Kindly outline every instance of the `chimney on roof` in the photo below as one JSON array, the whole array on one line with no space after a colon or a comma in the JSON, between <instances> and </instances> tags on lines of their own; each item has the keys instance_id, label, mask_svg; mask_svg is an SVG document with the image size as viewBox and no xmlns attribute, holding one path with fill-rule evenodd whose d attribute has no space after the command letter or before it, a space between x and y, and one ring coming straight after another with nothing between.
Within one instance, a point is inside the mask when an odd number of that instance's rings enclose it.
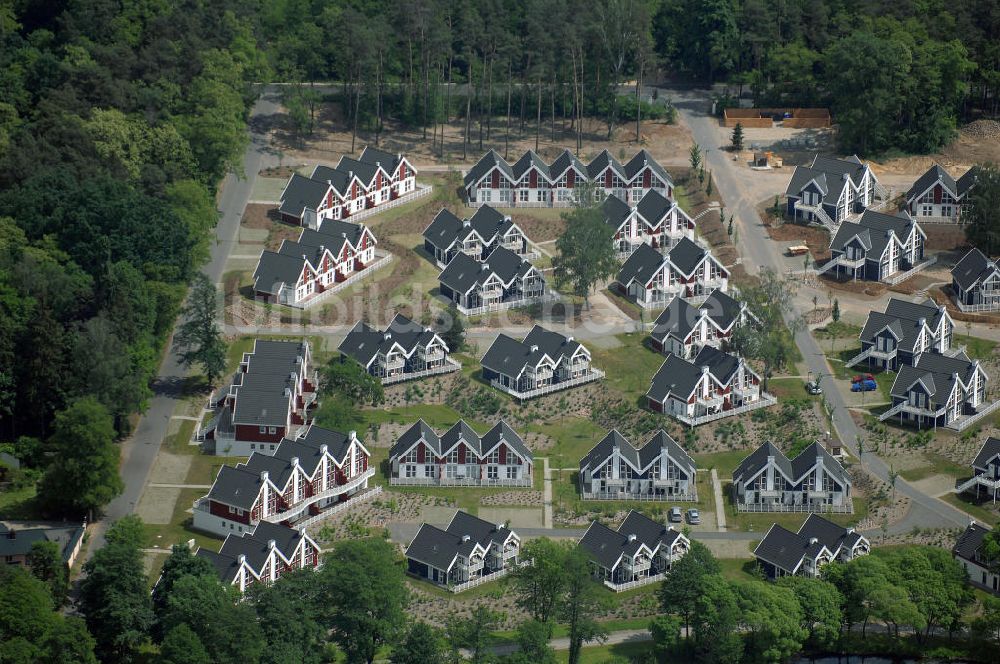
<instances>
[{"instance_id":1,"label":"chimney on roof","mask_svg":"<svg viewBox=\"0 0 1000 664\"><path fill-rule=\"evenodd\" d=\"M810 545L814 545L818 543L818 539L816 537L813 537L809 538L809 543Z\"/></svg>"},{"instance_id":2,"label":"chimney on roof","mask_svg":"<svg viewBox=\"0 0 1000 664\"><path fill-rule=\"evenodd\" d=\"M704 365L699 368L701 368L701 372L703 375L708 374L710 369L707 365Z\"/></svg>"},{"instance_id":3,"label":"chimney on roof","mask_svg":"<svg viewBox=\"0 0 1000 664\"><path fill-rule=\"evenodd\" d=\"M302 256L302 258L304 261L307 260L307 255L303 253Z\"/></svg>"},{"instance_id":4,"label":"chimney on roof","mask_svg":"<svg viewBox=\"0 0 1000 664\"><path fill-rule=\"evenodd\" d=\"M842 174L842 178L844 181L848 181L850 178L849 174L848 173L844 173Z\"/></svg>"},{"instance_id":5,"label":"chimney on roof","mask_svg":"<svg viewBox=\"0 0 1000 664\"><path fill-rule=\"evenodd\" d=\"M320 454L325 456L328 452L328 447L326 444L322 444L319 449L320 449Z\"/></svg>"},{"instance_id":6,"label":"chimney on roof","mask_svg":"<svg viewBox=\"0 0 1000 664\"><path fill-rule=\"evenodd\" d=\"M284 394L286 397L290 397L291 395L291 390L289 387L285 387L284 390Z\"/></svg>"},{"instance_id":7,"label":"chimney on roof","mask_svg":"<svg viewBox=\"0 0 1000 664\"><path fill-rule=\"evenodd\" d=\"M926 318L921 316L918 320L918 324L923 328L926 324Z\"/></svg>"},{"instance_id":8,"label":"chimney on roof","mask_svg":"<svg viewBox=\"0 0 1000 664\"><path fill-rule=\"evenodd\" d=\"M357 441L357 435L355 430L352 430L348 432L348 437L351 442Z\"/></svg>"},{"instance_id":9,"label":"chimney on roof","mask_svg":"<svg viewBox=\"0 0 1000 664\"><path fill-rule=\"evenodd\" d=\"M341 232L341 237L346 239L346 232Z\"/></svg>"},{"instance_id":10,"label":"chimney on roof","mask_svg":"<svg viewBox=\"0 0 1000 664\"><path fill-rule=\"evenodd\" d=\"M635 541L636 539L636 535L634 534L629 534L627 537L628 542L630 543Z\"/></svg>"},{"instance_id":11,"label":"chimney on roof","mask_svg":"<svg viewBox=\"0 0 1000 664\"><path fill-rule=\"evenodd\" d=\"M402 156L401 153L397 153L397 161L401 161L402 160Z\"/></svg>"},{"instance_id":12,"label":"chimney on roof","mask_svg":"<svg viewBox=\"0 0 1000 664\"><path fill-rule=\"evenodd\" d=\"M319 247L320 253L323 253L325 250L325 245L321 244Z\"/></svg>"},{"instance_id":13,"label":"chimney on roof","mask_svg":"<svg viewBox=\"0 0 1000 664\"><path fill-rule=\"evenodd\" d=\"M276 548L276 541L273 539L269 539L268 542L268 550L272 550Z\"/></svg>"},{"instance_id":14,"label":"chimney on roof","mask_svg":"<svg viewBox=\"0 0 1000 664\"><path fill-rule=\"evenodd\" d=\"M462 536L461 541L464 543L469 542L471 538L468 534Z\"/></svg>"},{"instance_id":15,"label":"chimney on roof","mask_svg":"<svg viewBox=\"0 0 1000 664\"><path fill-rule=\"evenodd\" d=\"M483 269L484 271L488 271L490 268L490 266L488 262L487 263L483 263Z\"/></svg>"},{"instance_id":16,"label":"chimney on roof","mask_svg":"<svg viewBox=\"0 0 1000 664\"><path fill-rule=\"evenodd\" d=\"M267 481L269 476L269 475L268 471L264 470L266 471L261 471L260 475L260 479L263 481Z\"/></svg>"},{"instance_id":17,"label":"chimney on roof","mask_svg":"<svg viewBox=\"0 0 1000 664\"><path fill-rule=\"evenodd\" d=\"M391 338L391 332L388 331L384 333L384 340L390 340Z\"/></svg>"},{"instance_id":18,"label":"chimney on roof","mask_svg":"<svg viewBox=\"0 0 1000 664\"><path fill-rule=\"evenodd\" d=\"M496 525L496 530L502 530L505 528L505 524L503 523L499 523L497 524Z\"/></svg>"},{"instance_id":19,"label":"chimney on roof","mask_svg":"<svg viewBox=\"0 0 1000 664\"><path fill-rule=\"evenodd\" d=\"M567 343L575 341L573 336L569 336L568 338L567 336Z\"/></svg>"},{"instance_id":20,"label":"chimney on roof","mask_svg":"<svg viewBox=\"0 0 1000 664\"><path fill-rule=\"evenodd\" d=\"M354 176L353 170L349 170L349 179L352 179ZM845 176L846 178L846 175Z\"/></svg>"},{"instance_id":21,"label":"chimney on roof","mask_svg":"<svg viewBox=\"0 0 1000 664\"><path fill-rule=\"evenodd\" d=\"M504 217L504 221L507 222L511 222L512 220L512 219L509 215L505 215Z\"/></svg>"},{"instance_id":22,"label":"chimney on roof","mask_svg":"<svg viewBox=\"0 0 1000 664\"><path fill-rule=\"evenodd\" d=\"M845 531L847 534L853 534L855 529L854 528L853 526L850 526L846 528Z\"/></svg>"},{"instance_id":23,"label":"chimney on roof","mask_svg":"<svg viewBox=\"0 0 1000 664\"><path fill-rule=\"evenodd\" d=\"M299 459L297 456L291 458L291 464L293 467L299 465Z\"/></svg>"},{"instance_id":24,"label":"chimney on roof","mask_svg":"<svg viewBox=\"0 0 1000 664\"><path fill-rule=\"evenodd\" d=\"M246 563L246 558L245 554L239 554L238 557L238 561L241 566Z\"/></svg>"},{"instance_id":25,"label":"chimney on roof","mask_svg":"<svg viewBox=\"0 0 1000 664\"><path fill-rule=\"evenodd\" d=\"M534 352L538 351L539 347L536 345L531 345L530 348L530 352Z\"/></svg>"},{"instance_id":26,"label":"chimney on roof","mask_svg":"<svg viewBox=\"0 0 1000 664\"><path fill-rule=\"evenodd\" d=\"M471 226L471 222L470 219L466 218L462 220L462 222L463 228L467 228Z\"/></svg>"}]
</instances>

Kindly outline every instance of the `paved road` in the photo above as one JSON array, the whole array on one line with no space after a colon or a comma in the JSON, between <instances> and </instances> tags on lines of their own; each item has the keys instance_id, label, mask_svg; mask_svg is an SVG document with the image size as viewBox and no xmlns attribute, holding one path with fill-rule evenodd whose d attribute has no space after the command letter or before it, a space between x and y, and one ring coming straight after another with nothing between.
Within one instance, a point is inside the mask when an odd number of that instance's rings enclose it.
<instances>
[{"instance_id":1,"label":"paved road","mask_svg":"<svg viewBox=\"0 0 1000 664\"><path fill-rule=\"evenodd\" d=\"M186 373L172 347L165 354L152 388L154 395L131 437L122 443L121 475L125 485L123 492L107 506L104 518L96 524L87 556L103 545L105 531L108 524L133 512L142 494L161 443L167 434L170 419L179 403L181 381ZM202 270L214 282L219 282L223 274L227 258L237 238L240 220L261 164L269 155L268 142L263 132L267 117L277 111L276 96L266 92L255 104L251 118L251 142L244 156L242 178L231 174L225 179L220 193L218 205L220 216L216 231L216 241L210 250L210 261Z\"/></svg>"},{"instance_id":2,"label":"paved road","mask_svg":"<svg viewBox=\"0 0 1000 664\"><path fill-rule=\"evenodd\" d=\"M707 114L710 105L706 98L695 93L673 93L677 107L705 155L706 168L711 169L718 190L725 193L727 213L734 214L742 243L741 250L747 270L756 271L762 266L769 266L780 272L784 270L784 263L777 245L769 239L763 229L763 223L756 211L757 199L721 143L717 120ZM888 528L890 534L907 532L916 527L964 527L971 520L968 515L940 500L922 493L903 480L897 479L897 490L911 499L911 508L905 518ZM853 420L838 390L827 390L826 397L833 412L834 427L845 447L857 458L857 441L863 434ZM832 373L825 357L809 329L802 329L795 336L795 341L809 370L818 375ZM882 481L888 481L889 469L886 463L876 455L866 452L861 459L867 469Z\"/></svg>"}]
</instances>

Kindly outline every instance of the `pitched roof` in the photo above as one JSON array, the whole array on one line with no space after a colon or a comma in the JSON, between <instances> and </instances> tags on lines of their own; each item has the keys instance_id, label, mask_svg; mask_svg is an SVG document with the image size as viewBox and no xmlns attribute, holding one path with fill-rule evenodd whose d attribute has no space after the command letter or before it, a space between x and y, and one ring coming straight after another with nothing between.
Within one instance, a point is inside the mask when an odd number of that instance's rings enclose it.
<instances>
[{"instance_id":1,"label":"pitched roof","mask_svg":"<svg viewBox=\"0 0 1000 664\"><path fill-rule=\"evenodd\" d=\"M346 171L342 171L330 166L322 165L317 165L314 169L311 175L312 179L329 183L333 188L342 198L346 199L351 182L351 175Z\"/></svg>"},{"instance_id":2,"label":"pitched roof","mask_svg":"<svg viewBox=\"0 0 1000 664\"><path fill-rule=\"evenodd\" d=\"M986 439L973 461L972 466L978 469L985 469L986 465L1000 454L1000 438L990 436Z\"/></svg>"},{"instance_id":3,"label":"pitched roof","mask_svg":"<svg viewBox=\"0 0 1000 664\"><path fill-rule=\"evenodd\" d=\"M432 330L423 327L411 319L401 314L397 314L383 331L368 325L363 321L359 321L346 336L338 348L341 353L351 357L367 368L379 353L387 354L397 343L408 357L416 348L428 346L437 336Z\"/></svg>"},{"instance_id":4,"label":"pitched roof","mask_svg":"<svg viewBox=\"0 0 1000 664\"><path fill-rule=\"evenodd\" d=\"M316 210L323 202L329 190L329 184L321 180L303 176L293 172L281 195L279 207L279 212L299 217L305 208Z\"/></svg>"},{"instance_id":5,"label":"pitched roof","mask_svg":"<svg viewBox=\"0 0 1000 664\"><path fill-rule=\"evenodd\" d=\"M629 179L625 175L623 167L619 161L612 156L608 150L604 148L587 166L587 173L589 178L594 179L610 167L625 179Z\"/></svg>"},{"instance_id":6,"label":"pitched roof","mask_svg":"<svg viewBox=\"0 0 1000 664\"><path fill-rule=\"evenodd\" d=\"M505 247L497 246L482 263L463 253L458 253L439 275L440 283L459 293L466 293L478 284L484 283L490 276L495 275L505 284L509 284L516 278L522 278L534 269L529 262Z\"/></svg>"},{"instance_id":7,"label":"pitched roof","mask_svg":"<svg viewBox=\"0 0 1000 664\"><path fill-rule=\"evenodd\" d=\"M934 301L929 299L923 303L913 303L891 297L884 313L871 311L860 335L860 341L874 343L877 336L887 328L896 339L899 348L906 351L912 351L922 329L921 318L932 331L936 330L946 311L943 306L939 307Z\"/></svg>"},{"instance_id":8,"label":"pitched roof","mask_svg":"<svg viewBox=\"0 0 1000 664\"><path fill-rule=\"evenodd\" d=\"M569 150L565 148L551 164L549 170L550 177L554 180L560 178L565 171L572 167L576 169L581 175L587 176L587 166L580 160Z\"/></svg>"},{"instance_id":9,"label":"pitched roof","mask_svg":"<svg viewBox=\"0 0 1000 664\"><path fill-rule=\"evenodd\" d=\"M803 537L797 533L790 531L779 525L773 524L754 551L754 555L759 558L774 565L780 569L791 574L796 572L804 557L815 558L822 550L822 543L812 543L809 538Z\"/></svg>"},{"instance_id":10,"label":"pitched roof","mask_svg":"<svg viewBox=\"0 0 1000 664\"><path fill-rule=\"evenodd\" d=\"M495 167L498 167L510 180L514 180L513 172L507 163L496 151L491 149L467 172L463 179L464 184L467 188L476 183L480 180Z\"/></svg>"},{"instance_id":11,"label":"pitched roof","mask_svg":"<svg viewBox=\"0 0 1000 664\"><path fill-rule=\"evenodd\" d=\"M960 536L952 550L954 554L959 557L970 561L977 562L976 554L982 545L984 538L991 530L975 522L972 522Z\"/></svg>"},{"instance_id":12,"label":"pitched roof","mask_svg":"<svg viewBox=\"0 0 1000 664\"><path fill-rule=\"evenodd\" d=\"M232 416L233 423L260 426L273 426L277 427L286 426L289 414L293 408L293 397L290 392L286 393L283 378L277 381L273 389L254 389L240 388L237 394Z\"/></svg>"},{"instance_id":13,"label":"pitched roof","mask_svg":"<svg viewBox=\"0 0 1000 664\"><path fill-rule=\"evenodd\" d=\"M613 194L609 194L604 200L601 207L605 220L606 224L616 230L619 228L628 220L632 213L632 209L629 205Z\"/></svg>"},{"instance_id":14,"label":"pitched roof","mask_svg":"<svg viewBox=\"0 0 1000 664\"><path fill-rule=\"evenodd\" d=\"M489 430L481 437L481 448L484 454L488 452L502 442L506 443L509 447L525 460L530 463L533 459L533 454L522 439L505 421L501 419Z\"/></svg>"},{"instance_id":15,"label":"pitched roof","mask_svg":"<svg viewBox=\"0 0 1000 664\"><path fill-rule=\"evenodd\" d=\"M549 166L532 150L528 150L514 163L511 169L516 180L520 180L527 171L533 166L545 179L549 179Z\"/></svg>"},{"instance_id":16,"label":"pitched roof","mask_svg":"<svg viewBox=\"0 0 1000 664\"><path fill-rule=\"evenodd\" d=\"M922 353L913 366L905 365L901 366L890 391L891 396L905 398L911 386L920 381L925 385L930 402L937 408L943 407L954 388L956 377L964 383L968 384L979 365L963 353L950 357L934 353Z\"/></svg>"},{"instance_id":17,"label":"pitched roof","mask_svg":"<svg viewBox=\"0 0 1000 664\"><path fill-rule=\"evenodd\" d=\"M610 457L615 449L635 468L640 471L645 469L666 450L668 456L678 465L686 469L693 475L696 467L690 456L661 428L639 448L634 447L628 439L614 428L581 459L579 466L582 472L583 468L597 469Z\"/></svg>"},{"instance_id":18,"label":"pitched roof","mask_svg":"<svg viewBox=\"0 0 1000 664\"><path fill-rule=\"evenodd\" d=\"M957 188L957 194L960 196L964 196L975 184L978 178L980 171L980 167L977 165L973 165L958 179L956 184Z\"/></svg>"},{"instance_id":19,"label":"pitched roof","mask_svg":"<svg viewBox=\"0 0 1000 664\"><path fill-rule=\"evenodd\" d=\"M625 261L617 276L617 281L621 284L626 286L635 280L644 285L650 281L666 262L666 258L655 249L644 243L638 246Z\"/></svg>"},{"instance_id":20,"label":"pitched roof","mask_svg":"<svg viewBox=\"0 0 1000 664\"><path fill-rule=\"evenodd\" d=\"M997 265L977 248L972 248L955 266L951 272L953 279L964 290L968 290L998 271Z\"/></svg>"},{"instance_id":21,"label":"pitched roof","mask_svg":"<svg viewBox=\"0 0 1000 664\"><path fill-rule=\"evenodd\" d=\"M705 257L711 255L709 251L686 237L683 237L669 250L668 255L670 262L675 266L686 276L691 275L700 264Z\"/></svg>"},{"instance_id":22,"label":"pitched roof","mask_svg":"<svg viewBox=\"0 0 1000 664\"><path fill-rule=\"evenodd\" d=\"M389 153L367 145L359 158L361 162L379 165L391 175L394 173L403 159L402 155Z\"/></svg>"},{"instance_id":23,"label":"pitched roof","mask_svg":"<svg viewBox=\"0 0 1000 664\"><path fill-rule=\"evenodd\" d=\"M836 251L844 251L851 240L857 237L868 254L868 260L879 260L890 240L890 230L898 242L903 242L910 234L912 229L915 225L919 233L923 234L914 221L904 212L899 212L895 215L889 215L866 208L857 222L843 222L831 242L830 249Z\"/></svg>"},{"instance_id":24,"label":"pitched roof","mask_svg":"<svg viewBox=\"0 0 1000 664\"><path fill-rule=\"evenodd\" d=\"M501 333L487 351L480 363L483 367L504 375L516 377L528 366L537 366L546 355L557 364L563 357L570 358L582 348L586 351L585 347L571 337L547 330L536 324L521 342Z\"/></svg>"},{"instance_id":25,"label":"pitched roof","mask_svg":"<svg viewBox=\"0 0 1000 664\"><path fill-rule=\"evenodd\" d=\"M282 286L290 286L294 287L303 271L304 265L302 258L288 254L284 254L264 249L261 254L253 275L255 291L275 295L279 293Z\"/></svg>"},{"instance_id":26,"label":"pitched roof","mask_svg":"<svg viewBox=\"0 0 1000 664\"><path fill-rule=\"evenodd\" d=\"M845 487L851 483L844 466L820 444L815 442L806 447L791 460L771 442L767 441L742 460L733 473L734 482L749 482L765 468L769 457L773 458L774 464L791 483L799 483L815 466L818 458L822 458L824 472L830 475L840 484Z\"/></svg>"},{"instance_id":27,"label":"pitched roof","mask_svg":"<svg viewBox=\"0 0 1000 664\"><path fill-rule=\"evenodd\" d=\"M740 366L740 359L736 356L710 346L703 346L693 361L697 367L708 367L710 375L723 385L728 384Z\"/></svg>"},{"instance_id":28,"label":"pitched roof","mask_svg":"<svg viewBox=\"0 0 1000 664\"><path fill-rule=\"evenodd\" d=\"M462 511L457 511L445 530L423 523L406 551L406 557L425 563L446 571L452 566L457 555L468 556L478 545L488 550L493 543L502 544L514 533L503 525L495 525Z\"/></svg>"},{"instance_id":29,"label":"pitched roof","mask_svg":"<svg viewBox=\"0 0 1000 664\"><path fill-rule=\"evenodd\" d=\"M651 379L651 384L646 396L660 402L664 402L669 394L685 399L694 391L702 375L702 370L694 364L670 352L666 357L660 367Z\"/></svg>"},{"instance_id":30,"label":"pitched roof","mask_svg":"<svg viewBox=\"0 0 1000 664\"><path fill-rule=\"evenodd\" d=\"M773 458L775 464L789 480L795 480L795 474L791 464L786 455L771 442L767 441L742 460L733 472L733 482L746 481L756 476L767 465L769 457Z\"/></svg>"},{"instance_id":31,"label":"pitched roof","mask_svg":"<svg viewBox=\"0 0 1000 664\"><path fill-rule=\"evenodd\" d=\"M866 167L856 155L845 159L840 159L823 155L815 155L812 163L808 166L797 166L786 190L787 195L798 196L810 180L815 180L824 198L824 203L835 206L843 189L844 175L851 179L853 186L857 187L860 183Z\"/></svg>"},{"instance_id":32,"label":"pitched roof","mask_svg":"<svg viewBox=\"0 0 1000 664\"><path fill-rule=\"evenodd\" d=\"M395 458L400 456L407 452L412 446L422 439L439 457L442 453L440 438L432 428L421 418L404 431L397 439L390 449L389 454L390 458Z\"/></svg>"},{"instance_id":33,"label":"pitched roof","mask_svg":"<svg viewBox=\"0 0 1000 664\"><path fill-rule=\"evenodd\" d=\"M830 521L815 513L810 513L798 530L798 534L806 539L815 538L835 556L840 548L852 549L864 537L851 528L846 528Z\"/></svg>"},{"instance_id":34,"label":"pitched roof","mask_svg":"<svg viewBox=\"0 0 1000 664\"><path fill-rule=\"evenodd\" d=\"M658 191L654 189L649 189L636 206L636 210L640 216L653 226L659 225L674 207L674 202L664 196Z\"/></svg>"},{"instance_id":35,"label":"pitched roof","mask_svg":"<svg viewBox=\"0 0 1000 664\"><path fill-rule=\"evenodd\" d=\"M10 521L5 523L0 521L0 557L7 556L24 556L30 554L33 546L36 542L54 542L58 546L61 558L64 562L68 562L76 545L83 537L85 533L85 528L83 524L32 524Z\"/></svg>"},{"instance_id":36,"label":"pitched roof","mask_svg":"<svg viewBox=\"0 0 1000 664\"><path fill-rule=\"evenodd\" d=\"M669 174L647 150L641 149L623 166L626 175L629 180L633 179L642 169L648 166L654 173L668 185L672 185L672 179Z\"/></svg>"},{"instance_id":37,"label":"pitched roof","mask_svg":"<svg viewBox=\"0 0 1000 664\"><path fill-rule=\"evenodd\" d=\"M669 547L682 535L671 527L665 526L632 509L618 528L614 530L596 521L592 522L579 543L600 566L612 570L623 555L633 556L643 544L654 553L660 545Z\"/></svg>"},{"instance_id":38,"label":"pitched roof","mask_svg":"<svg viewBox=\"0 0 1000 664\"><path fill-rule=\"evenodd\" d=\"M958 196L958 188L954 178L938 164L934 163L928 170L917 179L908 191L906 195L906 201L909 202L920 196L939 181L945 187L954 195Z\"/></svg>"},{"instance_id":39,"label":"pitched roof","mask_svg":"<svg viewBox=\"0 0 1000 664\"><path fill-rule=\"evenodd\" d=\"M347 172L349 177L357 177L362 184L366 187L374 184L375 176L380 168L374 163L363 162L347 156L342 156L335 170L342 172Z\"/></svg>"},{"instance_id":40,"label":"pitched roof","mask_svg":"<svg viewBox=\"0 0 1000 664\"><path fill-rule=\"evenodd\" d=\"M717 288L713 290L699 308L707 313L709 319L713 321L720 330L728 330L738 321L745 306L728 294ZM753 314L748 311L749 316L753 318Z\"/></svg>"},{"instance_id":41,"label":"pitched roof","mask_svg":"<svg viewBox=\"0 0 1000 664\"><path fill-rule=\"evenodd\" d=\"M693 305L682 298L674 297L656 319L651 334L652 338L662 343L668 337L673 337L681 341L686 340L691 333L702 316L702 309Z\"/></svg>"}]
</instances>

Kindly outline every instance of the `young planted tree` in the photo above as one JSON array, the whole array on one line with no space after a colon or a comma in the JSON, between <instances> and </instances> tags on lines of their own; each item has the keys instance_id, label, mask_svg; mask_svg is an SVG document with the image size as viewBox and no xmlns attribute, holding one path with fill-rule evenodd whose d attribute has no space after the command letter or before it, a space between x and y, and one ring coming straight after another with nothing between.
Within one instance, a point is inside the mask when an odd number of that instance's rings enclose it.
<instances>
[{"instance_id":1,"label":"young planted tree","mask_svg":"<svg viewBox=\"0 0 1000 664\"><path fill-rule=\"evenodd\" d=\"M204 372L207 383L210 387L226 368L226 346L216 320L217 308L217 293L215 287L205 274L199 273L195 277L187 302L181 313L183 322L178 329L175 340L182 364L187 367L198 363Z\"/></svg>"},{"instance_id":2,"label":"young planted tree","mask_svg":"<svg viewBox=\"0 0 1000 664\"><path fill-rule=\"evenodd\" d=\"M689 152L689 159L691 170L696 173L702 171L702 153L699 145L696 142L691 148Z\"/></svg>"},{"instance_id":3,"label":"young planted tree","mask_svg":"<svg viewBox=\"0 0 1000 664\"><path fill-rule=\"evenodd\" d=\"M841 315L840 307L838 299L834 299L831 313L832 319L834 323L839 323Z\"/></svg>"},{"instance_id":4,"label":"young planted tree","mask_svg":"<svg viewBox=\"0 0 1000 664\"><path fill-rule=\"evenodd\" d=\"M743 151L744 141L744 130L741 123L737 123L732 132L731 137L731 144L733 151L738 152Z\"/></svg>"},{"instance_id":5,"label":"young planted tree","mask_svg":"<svg viewBox=\"0 0 1000 664\"><path fill-rule=\"evenodd\" d=\"M585 308L589 308L589 294L597 283L611 277L619 267L613 244L613 229L605 223L602 212L594 200L592 193L584 192L580 199L580 204L571 211L562 215L566 223L566 229L556 242L558 254L553 261L556 288L568 287L573 294L583 298Z\"/></svg>"}]
</instances>

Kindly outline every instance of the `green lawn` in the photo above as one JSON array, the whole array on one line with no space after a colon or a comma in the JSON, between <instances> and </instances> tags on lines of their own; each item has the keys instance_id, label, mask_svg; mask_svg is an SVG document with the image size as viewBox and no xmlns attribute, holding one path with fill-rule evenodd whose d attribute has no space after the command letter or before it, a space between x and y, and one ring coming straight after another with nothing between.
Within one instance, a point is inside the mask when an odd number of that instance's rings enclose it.
<instances>
[{"instance_id":1,"label":"green lawn","mask_svg":"<svg viewBox=\"0 0 1000 664\"><path fill-rule=\"evenodd\" d=\"M526 427L527 431L548 435L555 441L555 445L541 454L549 457L550 468L577 468L582 457L598 442L606 435L607 431L593 422L589 419L575 416L568 416L549 423L539 424L530 424Z\"/></svg>"},{"instance_id":2,"label":"green lawn","mask_svg":"<svg viewBox=\"0 0 1000 664\"><path fill-rule=\"evenodd\" d=\"M36 488L33 484L20 489L6 489L0 492L0 518L9 519L33 519L38 517L35 500Z\"/></svg>"},{"instance_id":3,"label":"green lawn","mask_svg":"<svg viewBox=\"0 0 1000 664\"><path fill-rule=\"evenodd\" d=\"M767 391L774 395L781 401L787 399L806 399L818 401L822 399L822 395L810 395L805 388L806 381L800 378L794 377L786 377L782 378L771 378L767 384Z\"/></svg>"},{"instance_id":4,"label":"green lawn","mask_svg":"<svg viewBox=\"0 0 1000 664\"><path fill-rule=\"evenodd\" d=\"M1000 519L1000 512L986 507L992 507L992 501L988 499L978 504L973 497L965 494L948 493L940 497L941 499L986 525L995 526Z\"/></svg>"},{"instance_id":5,"label":"green lawn","mask_svg":"<svg viewBox=\"0 0 1000 664\"><path fill-rule=\"evenodd\" d=\"M807 513L760 512L738 512L728 499L729 489L724 484L723 493L727 500L727 526L729 530L766 533L767 529L774 523L796 532L808 515ZM868 512L867 504L860 498L854 498L854 514L833 513L829 514L820 513L820 516L843 526L851 526L863 520Z\"/></svg>"},{"instance_id":6,"label":"green lawn","mask_svg":"<svg viewBox=\"0 0 1000 664\"><path fill-rule=\"evenodd\" d=\"M998 342L971 336L955 334L953 338L952 346L956 348L963 345L966 346L966 353L973 359L986 360L992 356Z\"/></svg>"},{"instance_id":7,"label":"green lawn","mask_svg":"<svg viewBox=\"0 0 1000 664\"><path fill-rule=\"evenodd\" d=\"M605 384L619 392L628 400L638 401L648 390L652 377L663 363L664 357L647 346L647 336L644 332L616 335L622 346L610 349L592 348L592 362L594 366L606 372Z\"/></svg>"},{"instance_id":8,"label":"green lawn","mask_svg":"<svg viewBox=\"0 0 1000 664\"><path fill-rule=\"evenodd\" d=\"M739 464L750 452L749 450L736 450L734 451L729 451L706 454L696 454L692 455L699 469L706 469L710 471L713 467L716 469L720 479L726 479L731 478L733 471Z\"/></svg>"},{"instance_id":9,"label":"green lawn","mask_svg":"<svg viewBox=\"0 0 1000 664\"><path fill-rule=\"evenodd\" d=\"M756 563L756 559L737 558L739 559L717 559L722 571L722 575L726 578L731 580L742 581L756 580L759 578L753 574ZM751 550L756 546L757 542L750 542L747 547Z\"/></svg>"},{"instance_id":10,"label":"green lawn","mask_svg":"<svg viewBox=\"0 0 1000 664\"><path fill-rule=\"evenodd\" d=\"M833 322L824 327L813 330L813 335L818 339L823 339L828 340L849 338L852 339L857 339L862 331L862 327L841 321Z\"/></svg>"},{"instance_id":11,"label":"green lawn","mask_svg":"<svg viewBox=\"0 0 1000 664\"><path fill-rule=\"evenodd\" d=\"M931 451L924 451L923 457L927 464L901 471L899 476L908 481L917 481L933 475L943 474L959 478L970 476L970 470L968 465L957 464L946 457Z\"/></svg>"}]
</instances>

